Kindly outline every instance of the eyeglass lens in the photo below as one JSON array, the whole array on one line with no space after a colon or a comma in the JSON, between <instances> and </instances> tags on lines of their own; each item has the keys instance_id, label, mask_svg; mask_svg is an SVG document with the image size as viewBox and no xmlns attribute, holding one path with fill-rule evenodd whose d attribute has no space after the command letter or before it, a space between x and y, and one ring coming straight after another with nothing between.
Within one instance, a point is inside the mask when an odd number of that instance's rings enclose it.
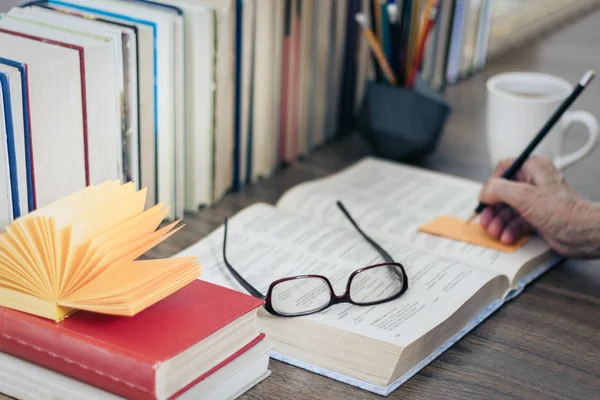
<instances>
[{"instance_id":1,"label":"eyeglass lens","mask_svg":"<svg viewBox=\"0 0 600 400\"><path fill-rule=\"evenodd\" d=\"M329 284L323 278L317 277L304 277L280 282L273 287L271 294L271 305L276 312L286 315L293 315L319 311L331 302L331 292Z\"/></svg>"},{"instance_id":2,"label":"eyeglass lens","mask_svg":"<svg viewBox=\"0 0 600 400\"><path fill-rule=\"evenodd\" d=\"M352 301L359 304L364 303L380 302L394 297L402 290L404 282L402 276L393 270L399 267L392 265L383 265L381 266L367 268L355 275L352 279L350 286L350 297Z\"/></svg>"}]
</instances>

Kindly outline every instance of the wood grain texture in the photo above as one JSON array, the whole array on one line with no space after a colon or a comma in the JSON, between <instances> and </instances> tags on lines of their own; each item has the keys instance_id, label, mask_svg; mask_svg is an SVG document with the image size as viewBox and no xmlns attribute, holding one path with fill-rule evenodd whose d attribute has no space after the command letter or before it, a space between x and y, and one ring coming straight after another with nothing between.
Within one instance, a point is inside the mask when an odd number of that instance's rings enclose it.
<instances>
[{"instance_id":1,"label":"wood grain texture","mask_svg":"<svg viewBox=\"0 0 600 400\"><path fill-rule=\"evenodd\" d=\"M391 395L391 399L572 399L591 399L600 397L600 261L568 261L546 274ZM529 43L490 63L485 70L447 90L446 97L453 106L453 111L438 149L422 166L447 173L482 181L489 177L492 169L488 162L485 135L485 81L489 76L501 72L518 70L541 71L561 76L575 83L587 69L600 70L600 54L597 47L600 42L600 12L593 12L572 24L559 28L552 34ZM180 233L153 251L149 256L168 256L194 243L221 224L225 216L230 216L251 203L261 201L274 204L286 189L306 180L324 176L350 164L368 153L366 146L356 136L320 149L309 159L277 173L272 177L239 193L229 195L216 206L185 218L186 225ZM241 399L381 399L381 397L283 363L271 360L272 376L243 395ZM600 146L592 155L566 173L567 179L586 197L600 201ZM595 82L577 101L571 109L586 109L600 119L600 82ZM569 148L580 145L585 138L578 126L572 133L573 139L566 142Z\"/></svg>"}]
</instances>

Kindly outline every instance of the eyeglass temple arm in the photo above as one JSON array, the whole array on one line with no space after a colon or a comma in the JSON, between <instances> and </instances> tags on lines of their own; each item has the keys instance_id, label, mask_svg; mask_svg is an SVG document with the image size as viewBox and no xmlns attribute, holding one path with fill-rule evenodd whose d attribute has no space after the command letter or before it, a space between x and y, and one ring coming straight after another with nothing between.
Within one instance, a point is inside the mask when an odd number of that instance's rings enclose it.
<instances>
[{"instance_id":1,"label":"eyeglass temple arm","mask_svg":"<svg viewBox=\"0 0 600 400\"><path fill-rule=\"evenodd\" d=\"M226 255L227 233L228 220L226 217L224 224L224 230L223 253L223 257L225 265L236 279L251 295L260 299L265 299L266 296L261 293L242 277L230 264L228 260Z\"/></svg>"},{"instance_id":2,"label":"eyeglass temple arm","mask_svg":"<svg viewBox=\"0 0 600 400\"><path fill-rule=\"evenodd\" d=\"M395 263L392 257L379 245L366 234L362 230L354 220L350 214L341 202L342 201L337 201L338 206L355 228L371 246L375 248L375 250L379 252L383 259L387 262L391 263ZM400 276L403 275L395 268L392 269Z\"/></svg>"}]
</instances>

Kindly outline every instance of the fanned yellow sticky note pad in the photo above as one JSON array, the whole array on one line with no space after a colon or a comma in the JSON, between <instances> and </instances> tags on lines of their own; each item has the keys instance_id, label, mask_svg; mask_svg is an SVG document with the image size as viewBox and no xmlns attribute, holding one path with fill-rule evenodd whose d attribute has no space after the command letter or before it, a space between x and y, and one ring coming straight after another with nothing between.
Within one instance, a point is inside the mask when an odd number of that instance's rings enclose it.
<instances>
[{"instance_id":1,"label":"fanned yellow sticky note pad","mask_svg":"<svg viewBox=\"0 0 600 400\"><path fill-rule=\"evenodd\" d=\"M178 221L159 227L169 210L160 203L144 211L147 189L137 190L132 182L122 184L117 180L87 187L14 220L0 236L0 306L11 308L49 319L59 321L78 309L107 314L132 316L173 293L199 276L202 268L195 261L195 256L149 260L138 260L141 256L181 228L176 226Z\"/></svg>"},{"instance_id":2,"label":"fanned yellow sticky note pad","mask_svg":"<svg viewBox=\"0 0 600 400\"><path fill-rule=\"evenodd\" d=\"M426 233L481 246L509 253L513 252L522 246L528 239L528 237L524 237L512 245L508 245L504 244L490 236L477 222L466 224L466 220L461 219L454 217L443 215L423 225L419 229L420 232Z\"/></svg>"}]
</instances>

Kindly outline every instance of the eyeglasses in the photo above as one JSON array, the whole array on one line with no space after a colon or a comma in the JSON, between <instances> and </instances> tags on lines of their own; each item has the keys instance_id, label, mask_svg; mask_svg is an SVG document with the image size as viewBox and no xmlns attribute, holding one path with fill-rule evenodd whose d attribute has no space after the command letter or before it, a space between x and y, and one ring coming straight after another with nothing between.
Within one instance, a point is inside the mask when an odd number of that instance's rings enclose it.
<instances>
[{"instance_id":1,"label":"eyeglasses","mask_svg":"<svg viewBox=\"0 0 600 400\"><path fill-rule=\"evenodd\" d=\"M386 262L368 266L355 270L348 278L345 293L341 296L336 295L330 282L327 277L320 275L305 275L293 276L279 279L271 283L265 296L248 282L230 265L226 254L228 221L226 217L224 224L223 257L225 265L238 282L253 296L265 301L265 310L274 315L284 317L296 317L316 313L339 303L349 303L359 306L371 306L391 301L400 297L408 289L408 280L403 266L393 260L391 256L380 246L362 231L341 202L337 201L337 205L354 227L361 235L381 256Z\"/></svg>"}]
</instances>

